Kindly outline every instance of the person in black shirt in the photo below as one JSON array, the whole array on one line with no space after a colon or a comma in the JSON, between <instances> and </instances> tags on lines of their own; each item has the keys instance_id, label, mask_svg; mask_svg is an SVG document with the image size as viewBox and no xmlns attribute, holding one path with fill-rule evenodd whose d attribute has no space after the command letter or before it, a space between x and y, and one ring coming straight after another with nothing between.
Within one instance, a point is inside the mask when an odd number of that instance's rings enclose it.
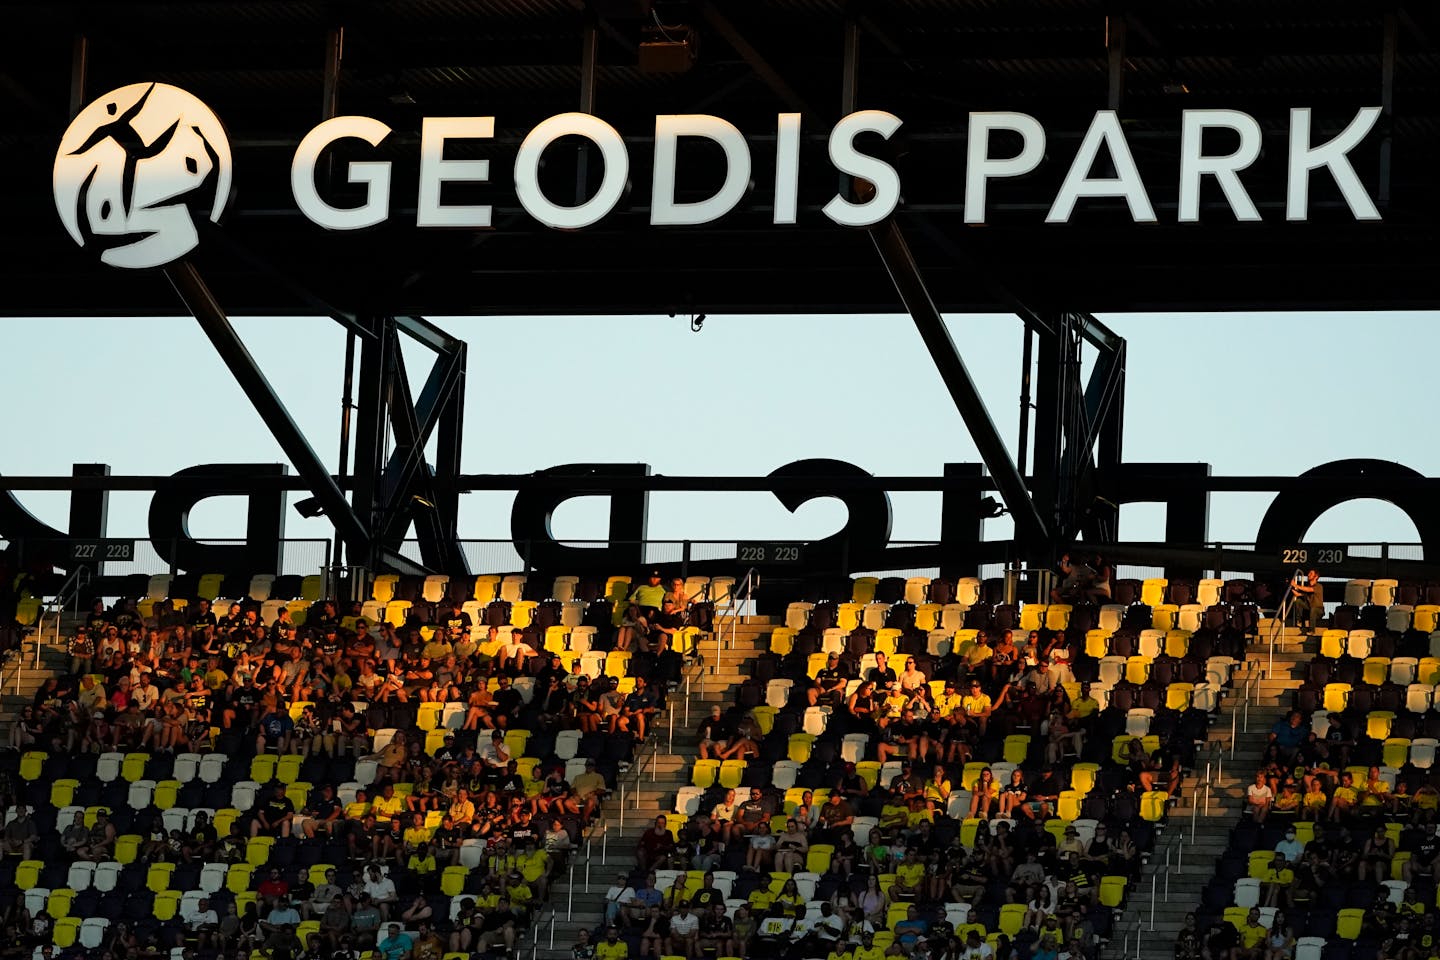
<instances>
[{"instance_id":1,"label":"person in black shirt","mask_svg":"<svg viewBox=\"0 0 1440 960\"><path fill-rule=\"evenodd\" d=\"M295 810L293 802L286 795L286 788L283 783L277 785L269 799L259 806L250 825L250 834L253 838L260 835L289 837Z\"/></svg>"},{"instance_id":2,"label":"person in black shirt","mask_svg":"<svg viewBox=\"0 0 1440 960\"><path fill-rule=\"evenodd\" d=\"M340 825L342 811L340 801L336 798L333 785L325 782L316 793L309 797L305 810L306 818L303 824L303 830L307 839L313 839L318 831L331 836Z\"/></svg>"},{"instance_id":3,"label":"person in black shirt","mask_svg":"<svg viewBox=\"0 0 1440 960\"><path fill-rule=\"evenodd\" d=\"M464 630L473 627L473 621L469 614L457 608L453 600L446 599L441 601L437 610L436 623L452 638L458 638Z\"/></svg>"},{"instance_id":4,"label":"person in black shirt","mask_svg":"<svg viewBox=\"0 0 1440 960\"><path fill-rule=\"evenodd\" d=\"M894 670L887 665L887 656L883 653L876 653L876 666L870 669L865 678L882 691L887 690L897 683L897 676Z\"/></svg>"},{"instance_id":5,"label":"person in black shirt","mask_svg":"<svg viewBox=\"0 0 1440 960\"><path fill-rule=\"evenodd\" d=\"M90 613L87 617L85 625L89 633L93 636L98 636L103 634L110 621L106 613L103 599L97 598L94 602Z\"/></svg>"},{"instance_id":6,"label":"person in black shirt","mask_svg":"<svg viewBox=\"0 0 1440 960\"><path fill-rule=\"evenodd\" d=\"M711 706L709 715L701 720L697 728L699 743L698 753L700 758L705 759L716 758L728 739L729 734L728 725L724 720L722 707L717 704Z\"/></svg>"},{"instance_id":7,"label":"person in black shirt","mask_svg":"<svg viewBox=\"0 0 1440 960\"><path fill-rule=\"evenodd\" d=\"M832 652L828 654L826 666L819 670L807 693L807 697L811 706L819 705L822 701L834 707L843 700L848 681L840 667L838 653Z\"/></svg>"},{"instance_id":8,"label":"person in black shirt","mask_svg":"<svg viewBox=\"0 0 1440 960\"><path fill-rule=\"evenodd\" d=\"M703 876L702 885L691 897L690 902L693 909L703 917L708 913L711 906L718 904L723 907L725 902L725 894L715 885L713 873L707 871Z\"/></svg>"},{"instance_id":9,"label":"person in black shirt","mask_svg":"<svg viewBox=\"0 0 1440 960\"><path fill-rule=\"evenodd\" d=\"M1236 960L1239 950L1239 933L1235 926L1222 919L1214 922L1205 935L1205 955L1208 960Z\"/></svg>"},{"instance_id":10,"label":"person in black shirt","mask_svg":"<svg viewBox=\"0 0 1440 960\"><path fill-rule=\"evenodd\" d=\"M1201 960L1201 937L1197 927L1194 913L1188 913L1185 918L1182 930L1177 933L1174 948L1174 954L1175 960Z\"/></svg>"}]
</instances>

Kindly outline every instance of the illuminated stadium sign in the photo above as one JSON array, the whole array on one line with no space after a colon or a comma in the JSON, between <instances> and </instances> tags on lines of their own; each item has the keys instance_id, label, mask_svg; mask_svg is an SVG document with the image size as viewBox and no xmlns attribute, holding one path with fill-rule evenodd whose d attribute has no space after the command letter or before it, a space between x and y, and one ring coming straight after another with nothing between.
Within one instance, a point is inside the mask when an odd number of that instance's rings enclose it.
<instances>
[{"instance_id":1,"label":"illuminated stadium sign","mask_svg":"<svg viewBox=\"0 0 1440 960\"><path fill-rule=\"evenodd\" d=\"M159 267L184 257L198 242L192 206L217 223L229 199L232 177L230 149L220 120L200 99L172 85L139 83L112 90L83 109L63 136L54 165L53 188L61 222L78 245L98 248L104 263L123 268ZM588 113L566 113L550 117L532 128L519 147L512 172L515 196L528 216L554 230L575 230L593 225L614 211L627 192L632 148L612 125ZM736 208L752 188L752 145L735 125L715 115L656 115L648 222L656 226L700 225L714 222ZM316 172L328 149L348 139L379 147L393 132L390 126L369 116L339 116L321 122L300 141L289 168L293 203L308 220L331 231L353 231L378 226L391 218L392 162L360 159L346 164L342 175L365 193L359 205L336 206L320 194ZM1198 222L1202 181L1214 178L1234 219L1245 223L1262 219L1239 175L1261 156L1261 126L1253 116L1236 110L1182 110L1176 222ZM833 171L869 185L854 196L839 191L821 209L837 225L866 228L887 219L902 203L901 175L872 145L890 139L902 128L902 118L882 110L863 110L841 118L828 133L828 158ZM1123 201L1133 223L1154 223L1158 219L1116 111L1096 110L1043 219L1048 223L1067 223L1081 200L1104 198ZM415 222L421 228L490 229L491 205L443 203L445 185L492 182L490 160L445 158L447 142L494 138L494 116L422 117ZM1311 173L1327 170L1354 220L1377 220L1381 216L1348 157L1375 125L1382 108L1364 106L1335 137L1315 144L1309 107L1290 110L1285 205L1286 220L1308 219ZM1038 119L1016 111L970 113L964 169L955 172L966 224L986 223L986 193L991 181L1030 175L1046 161L1047 133ZM574 205L559 204L542 189L540 171L545 151L563 138L582 138L595 147L604 171L597 189ZM776 225L796 224L801 170L801 113L781 113L775 123L771 220ZM723 153L723 183L703 200L677 200L680 142L687 138L709 141ZM1206 131L1223 131L1239 144L1228 153L1205 152ZM996 156L995 134L1019 139L1019 152Z\"/></svg>"}]
</instances>

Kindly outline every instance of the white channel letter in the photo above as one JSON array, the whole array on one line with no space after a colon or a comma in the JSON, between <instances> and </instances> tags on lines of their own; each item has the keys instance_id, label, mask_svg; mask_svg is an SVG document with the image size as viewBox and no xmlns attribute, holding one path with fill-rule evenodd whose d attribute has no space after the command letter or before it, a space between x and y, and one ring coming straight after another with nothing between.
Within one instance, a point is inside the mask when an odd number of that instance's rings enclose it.
<instances>
[{"instance_id":1,"label":"white channel letter","mask_svg":"<svg viewBox=\"0 0 1440 960\"><path fill-rule=\"evenodd\" d=\"M1068 222L1078 198L1119 197L1125 199L1132 220L1136 222L1155 222L1156 217L1122 130L1117 114L1109 109L1096 112L1050 210L1045 222ZM1115 178L1094 178L1088 177L1102 144L1108 150L1117 174Z\"/></svg>"},{"instance_id":2,"label":"white channel letter","mask_svg":"<svg viewBox=\"0 0 1440 960\"><path fill-rule=\"evenodd\" d=\"M1178 222L1198 222L1201 178L1207 175L1214 175L1237 221L1257 221L1262 218L1238 176L1238 172L1251 166L1259 156L1262 143L1261 129L1255 118L1241 111L1218 110L1186 110L1182 112L1182 126ZM1208 128L1223 128L1235 131L1240 137L1239 146L1231 154L1210 156L1203 154L1203 133Z\"/></svg>"},{"instance_id":3,"label":"white channel letter","mask_svg":"<svg viewBox=\"0 0 1440 960\"><path fill-rule=\"evenodd\" d=\"M1323 166L1329 169L1355 220L1378 220L1382 217L1356 174L1347 156L1371 130L1381 113L1381 107L1366 107L1360 109L1344 130L1334 138L1316 147L1310 146L1311 108L1291 108L1286 216L1289 221L1302 221L1308 219L1309 172Z\"/></svg>"},{"instance_id":4,"label":"white channel letter","mask_svg":"<svg viewBox=\"0 0 1440 960\"><path fill-rule=\"evenodd\" d=\"M422 120L417 208L417 227L484 228L491 226L491 205L463 205L445 206L441 204L441 189L445 182L484 182L489 180L489 160L447 160L443 157L445 142L450 139L488 139L494 136L494 117L426 117Z\"/></svg>"},{"instance_id":5,"label":"white channel letter","mask_svg":"<svg viewBox=\"0 0 1440 960\"><path fill-rule=\"evenodd\" d=\"M353 138L377 146L390 134L391 128L380 121L365 116L338 116L320 123L306 135L298 146L292 162L291 177L292 192L298 208L306 218L326 229L340 231L363 229L383 222L389 217L391 163L387 161L358 161L347 164L347 181L353 184L362 184L366 187L364 203L356 207L344 208L334 207L319 196L315 181L315 169L320 155L326 147L340 139Z\"/></svg>"},{"instance_id":6,"label":"white channel letter","mask_svg":"<svg viewBox=\"0 0 1440 960\"><path fill-rule=\"evenodd\" d=\"M776 158L773 216L773 224L795 224L797 216L800 155L801 113L781 113L777 119Z\"/></svg>"},{"instance_id":7,"label":"white channel letter","mask_svg":"<svg viewBox=\"0 0 1440 960\"><path fill-rule=\"evenodd\" d=\"M832 130L829 139L829 156L837 172L868 181L874 188L873 196L861 203L855 203L838 194L823 206L823 212L834 222L843 226L862 227L877 223L889 216L899 203L901 190L899 175L890 164L855 150L854 141L860 133L876 133L887 140L903 122L895 115L885 111L867 110L853 113L841 119Z\"/></svg>"},{"instance_id":8,"label":"white channel letter","mask_svg":"<svg viewBox=\"0 0 1440 960\"><path fill-rule=\"evenodd\" d=\"M1046 143L1045 131L1039 121L1026 114L1014 112L974 112L969 115L964 206L964 222L972 224L984 223L988 179L1023 176L1035 170L1043 159ZM993 130L1008 130L1019 134L1022 139L1021 151L1013 157L996 159L989 156L990 135Z\"/></svg>"},{"instance_id":9,"label":"white channel letter","mask_svg":"<svg viewBox=\"0 0 1440 960\"><path fill-rule=\"evenodd\" d=\"M655 225L692 225L712 222L729 212L740 200L750 185L751 157L748 146L741 131L726 120L711 115L687 114L683 115L660 115L656 117L650 224ZM720 189L706 200L680 203L675 200L678 143L679 137L700 137L718 144L724 153L726 174Z\"/></svg>"},{"instance_id":10,"label":"white channel letter","mask_svg":"<svg viewBox=\"0 0 1440 960\"><path fill-rule=\"evenodd\" d=\"M574 112L552 116L538 125L525 137L517 154L514 171L517 196L523 208L538 221L554 229L573 230L591 226L612 211L624 193L629 171L628 153L622 137L611 125L589 114ZM594 196L579 205L564 206L553 203L544 194L538 182L540 160L545 149L558 138L571 135L580 136L590 140L598 147L604 167L603 179Z\"/></svg>"}]
</instances>

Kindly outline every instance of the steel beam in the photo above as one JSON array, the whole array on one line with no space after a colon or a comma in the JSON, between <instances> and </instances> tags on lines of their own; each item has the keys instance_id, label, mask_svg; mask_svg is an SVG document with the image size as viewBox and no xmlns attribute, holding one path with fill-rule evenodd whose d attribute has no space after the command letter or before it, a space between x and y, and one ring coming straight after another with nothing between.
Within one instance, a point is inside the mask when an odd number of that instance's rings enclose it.
<instances>
[{"instance_id":1,"label":"steel beam","mask_svg":"<svg viewBox=\"0 0 1440 960\"><path fill-rule=\"evenodd\" d=\"M1014 521L1018 540L1028 548L1037 549L1048 542L1047 525L1038 512L1024 481L1007 451L930 294L898 225L891 218L868 231L905 307L910 314L960 414Z\"/></svg>"},{"instance_id":2,"label":"steel beam","mask_svg":"<svg viewBox=\"0 0 1440 960\"><path fill-rule=\"evenodd\" d=\"M324 509L341 537L357 552L367 552L371 541L368 527L359 518L290 415L197 271L187 260L165 267L165 274L182 301L195 318L263 421Z\"/></svg>"},{"instance_id":3,"label":"steel beam","mask_svg":"<svg viewBox=\"0 0 1440 960\"><path fill-rule=\"evenodd\" d=\"M705 1L700 6L702 15L711 28L727 42L751 67L760 78L791 110L809 114L814 114L804 99L740 32L729 19L722 14L713 2Z\"/></svg>"}]
</instances>

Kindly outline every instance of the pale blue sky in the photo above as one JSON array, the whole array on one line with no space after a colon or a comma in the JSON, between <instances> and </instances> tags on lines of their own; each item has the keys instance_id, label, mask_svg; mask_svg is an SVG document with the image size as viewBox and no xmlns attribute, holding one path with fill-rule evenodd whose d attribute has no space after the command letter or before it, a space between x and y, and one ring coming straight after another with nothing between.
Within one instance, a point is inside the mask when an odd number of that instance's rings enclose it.
<instances>
[{"instance_id":1,"label":"pale blue sky","mask_svg":"<svg viewBox=\"0 0 1440 960\"><path fill-rule=\"evenodd\" d=\"M463 469L468 472L525 472L569 461L650 462L657 473L760 475L799 457L834 456L880 474L938 475L943 463L979 459L908 317L711 317L700 334L691 334L685 318L438 318L436 323L471 342ZM1424 430L1440 337L1433 314L1113 316L1104 319L1130 343L1125 455L1129 460L1212 462L1216 474L1293 474L1329 460L1357 456L1396 459L1432 477L1440 471L1440 451ZM10 423L0 472L65 475L74 462L109 462L117 474L162 473L205 462L278 462L283 455L195 324L191 319L5 319L10 362L0 389ZM337 455L343 340L339 326L319 318L237 319L237 327L320 454L333 466ZM843 508L832 502L812 503L792 516L768 494L654 494L650 514L651 538L817 538L843 523ZM1011 316L955 316L949 323L1001 433L1014 449L1022 325ZM1339 507L1320 519L1310 539L1414 541L1414 526L1388 504L1365 503ZM1220 494L1212 499L1211 539L1250 541L1269 496ZM510 493L475 493L462 498L461 535L472 538L507 537ZM894 493L895 539L932 539L938 535L939 495ZM199 536L224 537L242 533L235 503L219 499L197 508L192 529ZM148 493L112 497L111 535L143 536ZM1121 514L1122 539L1160 539L1162 509L1140 504ZM576 538L603 536L603 515L578 503L557 518L560 534ZM21 500L43 519L63 527L67 495L30 493ZM287 535L329 537L324 520L304 521L291 511ZM1008 523L995 520L986 536L1008 537Z\"/></svg>"}]
</instances>

